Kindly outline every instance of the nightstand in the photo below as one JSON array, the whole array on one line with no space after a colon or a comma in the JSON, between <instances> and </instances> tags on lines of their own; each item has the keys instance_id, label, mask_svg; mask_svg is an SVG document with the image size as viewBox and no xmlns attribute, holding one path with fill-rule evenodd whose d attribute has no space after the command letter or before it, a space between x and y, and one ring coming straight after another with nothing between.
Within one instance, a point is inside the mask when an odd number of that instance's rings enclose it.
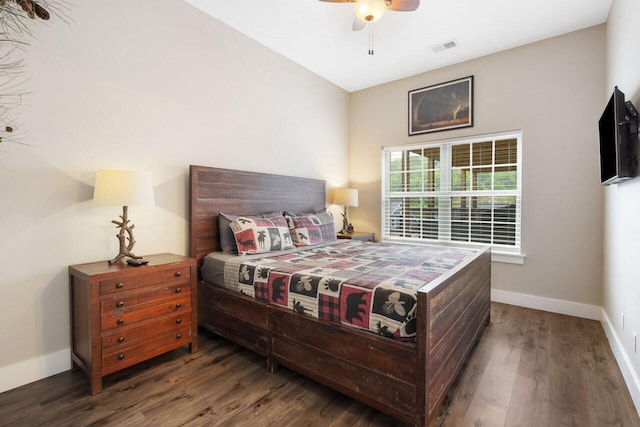
<instances>
[{"instance_id":1,"label":"nightstand","mask_svg":"<svg viewBox=\"0 0 640 427\"><path fill-rule=\"evenodd\" d=\"M150 262L142 266L130 266L124 262L111 264L106 261L69 266L71 335L71 359L73 369L81 369L89 376L91 395L102 392L102 377L187 344L191 353L197 352L197 282L196 259L170 254L158 254L145 257Z\"/></svg>"},{"instance_id":2,"label":"nightstand","mask_svg":"<svg viewBox=\"0 0 640 427\"><path fill-rule=\"evenodd\" d=\"M338 239L345 239L365 241L375 242L375 233L359 232L353 232L351 233L338 233L337 236Z\"/></svg>"}]
</instances>

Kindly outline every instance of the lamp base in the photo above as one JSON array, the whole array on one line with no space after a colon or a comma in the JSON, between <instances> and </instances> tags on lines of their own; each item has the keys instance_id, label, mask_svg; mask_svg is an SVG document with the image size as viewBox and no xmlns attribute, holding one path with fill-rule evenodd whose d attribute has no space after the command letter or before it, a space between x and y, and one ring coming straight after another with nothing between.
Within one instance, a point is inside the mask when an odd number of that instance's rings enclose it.
<instances>
[{"instance_id":1,"label":"lamp base","mask_svg":"<svg viewBox=\"0 0 640 427\"><path fill-rule=\"evenodd\" d=\"M338 234L350 234L354 232L354 229L352 225L350 224L348 224L346 228L344 228L338 232L340 233Z\"/></svg>"},{"instance_id":2,"label":"lamp base","mask_svg":"<svg viewBox=\"0 0 640 427\"><path fill-rule=\"evenodd\" d=\"M131 251L136 242L133 235L134 224L129 225L130 220L128 218L128 206L123 206L123 213L120 217L122 221L112 220L111 222L117 225L120 230L116 236L119 241L119 251L118 255L109 261L109 264L114 264L119 262L126 258L141 259L142 257L134 255Z\"/></svg>"},{"instance_id":3,"label":"lamp base","mask_svg":"<svg viewBox=\"0 0 640 427\"><path fill-rule=\"evenodd\" d=\"M126 259L127 258L138 260L142 260L142 256L137 256L129 252L130 253L120 253L115 257L113 259L109 260L109 264L114 264L122 261ZM141 265L145 263L146 262L142 262L138 264Z\"/></svg>"},{"instance_id":4,"label":"lamp base","mask_svg":"<svg viewBox=\"0 0 640 427\"><path fill-rule=\"evenodd\" d=\"M127 261L126 261L128 265L137 266L145 265L149 263L149 262L150 261L139 258L140 259L127 259Z\"/></svg>"},{"instance_id":5,"label":"lamp base","mask_svg":"<svg viewBox=\"0 0 640 427\"><path fill-rule=\"evenodd\" d=\"M343 214L342 212L343 220L343 227L341 231L339 233L341 234L352 233L354 232L354 228L351 223L348 222L347 213L347 208L345 205L344 210Z\"/></svg>"}]
</instances>

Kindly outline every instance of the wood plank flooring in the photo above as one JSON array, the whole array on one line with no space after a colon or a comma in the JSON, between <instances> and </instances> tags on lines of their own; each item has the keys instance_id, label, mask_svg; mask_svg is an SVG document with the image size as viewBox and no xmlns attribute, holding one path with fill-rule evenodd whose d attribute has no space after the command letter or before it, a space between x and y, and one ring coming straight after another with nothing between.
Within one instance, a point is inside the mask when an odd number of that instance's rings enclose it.
<instances>
[{"instance_id":1,"label":"wood plank flooring","mask_svg":"<svg viewBox=\"0 0 640 427\"><path fill-rule=\"evenodd\" d=\"M268 374L264 359L218 337L202 331L199 352L191 355L184 347L105 378L103 393L90 397L88 378L81 372L67 372L0 394L0 426L358 426L402 426L393 419L282 367L274 374ZM611 426L640 427L640 421L599 322L493 303L491 323L485 330L442 408L442 414L434 424L439 427L480 426L563 426L596 427Z\"/></svg>"}]
</instances>

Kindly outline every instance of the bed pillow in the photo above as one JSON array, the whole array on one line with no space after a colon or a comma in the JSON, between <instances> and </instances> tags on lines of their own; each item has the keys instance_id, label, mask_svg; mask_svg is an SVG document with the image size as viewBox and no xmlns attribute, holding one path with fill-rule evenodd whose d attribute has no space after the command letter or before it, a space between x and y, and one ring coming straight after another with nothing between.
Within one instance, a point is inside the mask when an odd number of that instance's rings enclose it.
<instances>
[{"instance_id":1,"label":"bed pillow","mask_svg":"<svg viewBox=\"0 0 640 427\"><path fill-rule=\"evenodd\" d=\"M294 248L285 217L259 218L250 218L241 216L231 222L230 227L234 234L238 255L262 253L284 250Z\"/></svg>"},{"instance_id":2,"label":"bed pillow","mask_svg":"<svg viewBox=\"0 0 640 427\"><path fill-rule=\"evenodd\" d=\"M284 210L283 215L287 216L298 217L304 216L315 215L322 213L326 213L327 209L326 208L322 208L322 209L311 211L313 212L296 213Z\"/></svg>"},{"instance_id":3,"label":"bed pillow","mask_svg":"<svg viewBox=\"0 0 640 427\"><path fill-rule=\"evenodd\" d=\"M253 218L266 218L281 217L284 212L275 212L258 215L236 215L220 212L218 217L219 233L219 239L221 250L224 253L238 254L234 231L230 229L230 223L240 217Z\"/></svg>"},{"instance_id":4,"label":"bed pillow","mask_svg":"<svg viewBox=\"0 0 640 427\"><path fill-rule=\"evenodd\" d=\"M330 213L326 213L307 214L294 216L292 215L285 215L293 242L295 246L306 246L313 245L334 240L337 238L334 223L333 217Z\"/></svg>"}]
</instances>

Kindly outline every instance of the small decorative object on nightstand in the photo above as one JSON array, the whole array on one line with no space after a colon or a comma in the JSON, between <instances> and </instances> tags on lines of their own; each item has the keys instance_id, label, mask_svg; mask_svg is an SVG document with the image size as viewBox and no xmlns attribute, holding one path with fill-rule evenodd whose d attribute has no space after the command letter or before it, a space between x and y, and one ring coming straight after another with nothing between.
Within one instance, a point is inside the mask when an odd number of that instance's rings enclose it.
<instances>
[{"instance_id":1,"label":"small decorative object on nightstand","mask_svg":"<svg viewBox=\"0 0 640 427\"><path fill-rule=\"evenodd\" d=\"M188 344L191 353L197 351L197 270L196 259L172 254L148 255L146 265L132 266L125 263L113 263L99 262L69 266L70 288L71 354L72 367L81 369L89 376L91 394L101 393L102 389L102 377L166 352Z\"/></svg>"},{"instance_id":2,"label":"small decorative object on nightstand","mask_svg":"<svg viewBox=\"0 0 640 427\"><path fill-rule=\"evenodd\" d=\"M356 232L346 233L341 232L337 234L337 239L345 239L365 241L375 242L375 233L360 232Z\"/></svg>"}]
</instances>

